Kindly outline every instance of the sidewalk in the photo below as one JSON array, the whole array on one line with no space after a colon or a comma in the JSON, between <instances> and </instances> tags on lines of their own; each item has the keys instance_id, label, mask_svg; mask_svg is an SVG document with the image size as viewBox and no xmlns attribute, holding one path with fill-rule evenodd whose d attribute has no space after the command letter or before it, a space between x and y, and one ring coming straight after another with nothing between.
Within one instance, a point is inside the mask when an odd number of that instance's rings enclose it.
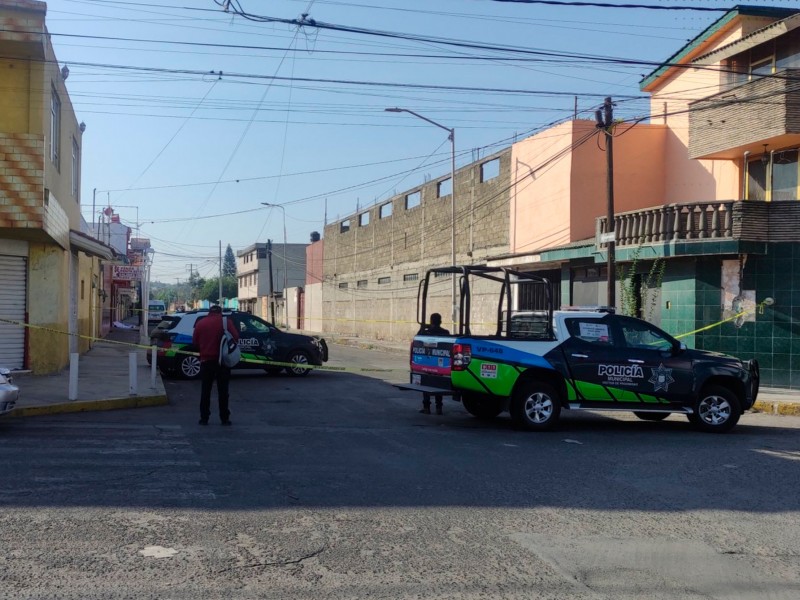
<instances>
[{"instance_id":1,"label":"sidewalk","mask_svg":"<svg viewBox=\"0 0 800 600\"><path fill-rule=\"evenodd\" d=\"M19 387L20 393L16 407L9 416L13 417L89 411L95 411L163 405L168 401L160 374L156 373L155 388L151 387L151 370L146 360L146 350L126 345L139 343L139 329L112 329L104 340L96 342L92 349L79 357L78 400L69 401L69 366L58 374L48 375L16 374L13 383ZM129 394L129 354L134 350L137 354L137 371L138 395Z\"/></svg>"},{"instance_id":2,"label":"sidewalk","mask_svg":"<svg viewBox=\"0 0 800 600\"><path fill-rule=\"evenodd\" d=\"M800 390L792 390L777 388L761 387L757 400L753 408L754 411L778 415L800 416ZM368 339L346 334L320 333L330 343L344 345L366 349L383 351L402 355L405 361L408 361L409 343Z\"/></svg>"}]
</instances>

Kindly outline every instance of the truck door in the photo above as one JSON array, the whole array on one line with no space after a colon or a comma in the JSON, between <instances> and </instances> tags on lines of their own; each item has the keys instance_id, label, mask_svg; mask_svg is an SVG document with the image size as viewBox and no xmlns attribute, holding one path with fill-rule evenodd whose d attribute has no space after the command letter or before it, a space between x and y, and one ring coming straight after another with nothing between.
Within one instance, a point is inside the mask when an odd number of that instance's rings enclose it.
<instances>
[{"instance_id":1,"label":"truck door","mask_svg":"<svg viewBox=\"0 0 800 600\"><path fill-rule=\"evenodd\" d=\"M569 399L576 402L589 401L593 403L616 403L622 401L630 401L637 398L630 390L637 386L636 377L642 369L630 369L626 362L626 358L617 338L618 334L611 321L612 315L606 315L600 318L586 317L566 318L565 323L570 337L561 345L574 389L575 397Z\"/></svg>"},{"instance_id":2,"label":"truck door","mask_svg":"<svg viewBox=\"0 0 800 600\"><path fill-rule=\"evenodd\" d=\"M693 392L694 381L691 360L687 358L685 353L675 353L676 341L672 337L646 321L629 317L617 316L613 318L618 325L620 332L619 336L625 361L629 364L641 366L643 377L637 379L636 391L642 402L649 404L662 403L678 403L685 404L686 400Z\"/></svg>"}]
</instances>

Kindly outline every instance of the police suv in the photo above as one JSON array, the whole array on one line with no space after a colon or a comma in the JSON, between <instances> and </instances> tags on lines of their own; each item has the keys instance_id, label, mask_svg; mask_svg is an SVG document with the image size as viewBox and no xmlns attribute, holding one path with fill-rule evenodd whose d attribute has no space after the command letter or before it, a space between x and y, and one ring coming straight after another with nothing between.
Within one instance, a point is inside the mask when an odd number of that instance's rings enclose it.
<instances>
[{"instance_id":1,"label":"police suv","mask_svg":"<svg viewBox=\"0 0 800 600\"><path fill-rule=\"evenodd\" d=\"M725 432L735 426L744 410L751 408L758 394L759 374L757 361L744 362L732 356L691 349L647 321L617 314L609 309L520 311L505 310L513 298L512 287L521 283L543 285L549 302L549 282L540 277L503 268L470 266L433 269L421 284L419 319L422 327L411 343L410 383L398 387L429 393L444 393L460 399L467 411L479 418L492 418L507 410L520 426L533 431L554 428L563 410L631 411L642 420L660 421L672 413L684 414L699 429L710 432ZM454 336L424 335L427 283L432 271L461 274L461 318ZM469 319L470 281L474 276L498 281L501 289L496 329L492 335L472 335Z\"/></svg>"}]
</instances>

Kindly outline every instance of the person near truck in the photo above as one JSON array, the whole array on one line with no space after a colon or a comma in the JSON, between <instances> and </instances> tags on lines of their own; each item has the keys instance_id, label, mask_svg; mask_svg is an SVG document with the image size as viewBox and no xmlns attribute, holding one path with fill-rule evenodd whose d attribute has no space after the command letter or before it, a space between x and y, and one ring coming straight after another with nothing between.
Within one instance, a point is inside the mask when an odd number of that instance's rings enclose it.
<instances>
[{"instance_id":1,"label":"person near truck","mask_svg":"<svg viewBox=\"0 0 800 600\"><path fill-rule=\"evenodd\" d=\"M201 364L200 374L201 380L200 416L199 425L208 425L210 414L210 404L211 390L215 379L217 384L219 411L220 418L222 425L230 426L229 394L230 368L222 364L220 358L220 348L223 335L223 322L222 309L218 304L210 307L208 315L197 322L194 328L193 337L193 344L198 348ZM238 344L239 333L231 318L227 318L227 329Z\"/></svg>"},{"instance_id":2,"label":"person near truck","mask_svg":"<svg viewBox=\"0 0 800 600\"><path fill-rule=\"evenodd\" d=\"M450 335L449 331L441 326L442 320L441 314L437 313L431 313L430 324L424 328L420 335ZM440 394L432 394L423 392L423 407L419 412L423 414L431 414L431 395L433 395L435 400L435 409L437 415L443 415L443 396Z\"/></svg>"}]
</instances>

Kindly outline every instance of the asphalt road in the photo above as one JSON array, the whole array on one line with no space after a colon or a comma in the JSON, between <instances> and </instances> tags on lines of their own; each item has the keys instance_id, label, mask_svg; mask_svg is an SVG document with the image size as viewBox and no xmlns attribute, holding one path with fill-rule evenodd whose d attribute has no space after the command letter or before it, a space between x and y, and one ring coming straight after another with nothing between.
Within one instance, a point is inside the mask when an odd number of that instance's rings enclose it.
<instances>
[{"instance_id":1,"label":"asphalt road","mask_svg":"<svg viewBox=\"0 0 800 600\"><path fill-rule=\"evenodd\" d=\"M800 418L747 414L731 435L698 434L680 416L658 423L598 415L567 415L559 432L535 434L516 431L506 417L482 423L446 399L444 416L418 415L419 395L395 390L383 380L404 380L405 357L333 345L331 365L400 369L389 374L316 372L299 379L246 372L235 375L232 384L233 427L197 426L199 383L167 380L170 407L0 421L0 599L206 598L567 599L800 599Z\"/></svg>"}]
</instances>

